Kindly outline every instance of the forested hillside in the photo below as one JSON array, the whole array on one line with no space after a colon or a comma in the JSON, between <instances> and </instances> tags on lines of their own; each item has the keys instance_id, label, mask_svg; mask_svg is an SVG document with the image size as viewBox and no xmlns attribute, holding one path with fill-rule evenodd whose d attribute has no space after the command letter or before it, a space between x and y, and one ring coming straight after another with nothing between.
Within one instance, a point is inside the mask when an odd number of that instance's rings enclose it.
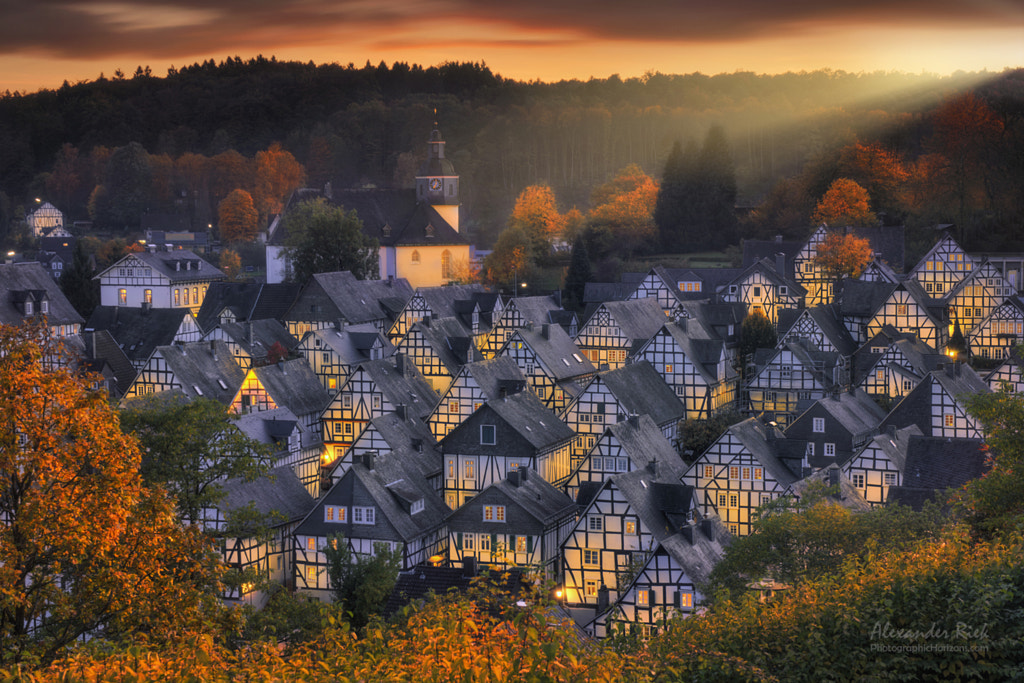
<instances>
[{"instance_id":1,"label":"forested hillside","mask_svg":"<svg viewBox=\"0 0 1024 683\"><path fill-rule=\"evenodd\" d=\"M685 150L701 142L713 126L721 126L729 143L741 207L753 207L770 197L780 181L805 173L822 192L835 177L838 150L855 142L876 143L896 157L915 161L933 151L932 112L948 97L971 90L980 96L1001 122L995 138L967 145L957 163L974 163L981 151L989 174L969 189L982 216L971 217L1003 228L1020 222L1024 101L1024 75L1020 71L940 77L926 74L817 72L768 76L742 72L715 76L650 74L640 79L525 83L506 80L481 64L345 66L230 58L219 64L209 61L153 76L148 68L31 94L9 93L0 98L0 225L3 235L35 197L45 197L73 219L88 220L90 195L103 178L96 177L111 152L134 141L172 170L164 187L146 197L146 211L186 211L196 228L216 221L216 192L200 201L181 202L182 192L191 191L181 159L211 158L234 151L248 159L277 142L304 166L308 186L408 185L418 167L427 135L437 120L463 184L465 214L480 243L489 244L503 227L517 195L528 185L549 184L563 208L587 208L591 191L631 163L658 179L675 142ZM957 220L932 212L910 220Z\"/></svg>"}]
</instances>

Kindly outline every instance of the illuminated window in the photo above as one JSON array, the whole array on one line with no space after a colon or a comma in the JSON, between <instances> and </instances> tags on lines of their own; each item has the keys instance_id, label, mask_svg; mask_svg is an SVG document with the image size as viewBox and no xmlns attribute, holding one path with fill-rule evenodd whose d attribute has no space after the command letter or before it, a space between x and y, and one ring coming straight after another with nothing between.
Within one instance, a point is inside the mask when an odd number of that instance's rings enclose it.
<instances>
[{"instance_id":1,"label":"illuminated window","mask_svg":"<svg viewBox=\"0 0 1024 683\"><path fill-rule=\"evenodd\" d=\"M672 373L674 370L674 366L671 364L669 364L665 366L665 372L668 373Z\"/></svg>"},{"instance_id":2,"label":"illuminated window","mask_svg":"<svg viewBox=\"0 0 1024 683\"><path fill-rule=\"evenodd\" d=\"M729 479L739 479L739 467L735 466L731 466L729 469Z\"/></svg>"},{"instance_id":3,"label":"illuminated window","mask_svg":"<svg viewBox=\"0 0 1024 683\"><path fill-rule=\"evenodd\" d=\"M192 299L194 304L198 305L199 303L199 292L198 287L194 287L192 290Z\"/></svg>"},{"instance_id":4,"label":"illuminated window","mask_svg":"<svg viewBox=\"0 0 1024 683\"><path fill-rule=\"evenodd\" d=\"M750 473L751 471L749 467L744 467L742 470L742 477L745 481L750 479Z\"/></svg>"},{"instance_id":5,"label":"illuminated window","mask_svg":"<svg viewBox=\"0 0 1024 683\"><path fill-rule=\"evenodd\" d=\"M471 460L466 460L463 464L464 471L463 476L466 479L475 479L475 461Z\"/></svg>"},{"instance_id":6,"label":"illuminated window","mask_svg":"<svg viewBox=\"0 0 1024 683\"><path fill-rule=\"evenodd\" d=\"M317 574L317 567L309 565L306 569L306 576L308 582L316 582Z\"/></svg>"},{"instance_id":7,"label":"illuminated window","mask_svg":"<svg viewBox=\"0 0 1024 683\"><path fill-rule=\"evenodd\" d=\"M649 606L650 602L650 593L649 589L644 588L637 591L637 605L644 607Z\"/></svg>"},{"instance_id":8,"label":"illuminated window","mask_svg":"<svg viewBox=\"0 0 1024 683\"><path fill-rule=\"evenodd\" d=\"M441 278L448 279L452 277L452 256L450 251L446 250L442 253L441 260Z\"/></svg>"},{"instance_id":9,"label":"illuminated window","mask_svg":"<svg viewBox=\"0 0 1024 683\"><path fill-rule=\"evenodd\" d=\"M420 255L418 251L419 250L414 250L411 255L411 262L414 264L419 264L420 262Z\"/></svg>"},{"instance_id":10,"label":"illuminated window","mask_svg":"<svg viewBox=\"0 0 1024 683\"><path fill-rule=\"evenodd\" d=\"M953 427L955 424L955 418L953 414L948 413L944 415L944 427Z\"/></svg>"},{"instance_id":11,"label":"illuminated window","mask_svg":"<svg viewBox=\"0 0 1024 683\"><path fill-rule=\"evenodd\" d=\"M883 369L878 369L875 374L876 378L876 380L881 381L885 380L885 370Z\"/></svg>"},{"instance_id":12,"label":"illuminated window","mask_svg":"<svg viewBox=\"0 0 1024 683\"><path fill-rule=\"evenodd\" d=\"M714 466L710 465L704 465L704 478L714 478Z\"/></svg>"},{"instance_id":13,"label":"illuminated window","mask_svg":"<svg viewBox=\"0 0 1024 683\"><path fill-rule=\"evenodd\" d=\"M483 521L488 522L505 522L505 506L501 505L488 505L483 507Z\"/></svg>"},{"instance_id":14,"label":"illuminated window","mask_svg":"<svg viewBox=\"0 0 1024 683\"><path fill-rule=\"evenodd\" d=\"M908 315L908 308L907 304L897 304L897 315L904 316Z\"/></svg>"},{"instance_id":15,"label":"illuminated window","mask_svg":"<svg viewBox=\"0 0 1024 683\"><path fill-rule=\"evenodd\" d=\"M627 518L625 522L625 527L624 527L626 535L636 535L637 531L637 523L635 519Z\"/></svg>"},{"instance_id":16,"label":"illuminated window","mask_svg":"<svg viewBox=\"0 0 1024 683\"><path fill-rule=\"evenodd\" d=\"M307 537L307 550L316 550L316 541L315 537Z\"/></svg>"},{"instance_id":17,"label":"illuminated window","mask_svg":"<svg viewBox=\"0 0 1024 683\"><path fill-rule=\"evenodd\" d=\"M448 412L454 415L460 411L460 401L449 401Z\"/></svg>"},{"instance_id":18,"label":"illuminated window","mask_svg":"<svg viewBox=\"0 0 1024 683\"><path fill-rule=\"evenodd\" d=\"M681 592L683 591L677 593L677 602L676 606L681 609L688 610L692 609L693 605L693 594L689 592Z\"/></svg>"},{"instance_id":19,"label":"illuminated window","mask_svg":"<svg viewBox=\"0 0 1024 683\"><path fill-rule=\"evenodd\" d=\"M124 306L127 304L127 290L123 288L118 290L118 301L119 305Z\"/></svg>"},{"instance_id":20,"label":"illuminated window","mask_svg":"<svg viewBox=\"0 0 1024 683\"><path fill-rule=\"evenodd\" d=\"M175 288L174 293L174 305L179 307L180 303L180 290Z\"/></svg>"},{"instance_id":21,"label":"illuminated window","mask_svg":"<svg viewBox=\"0 0 1024 683\"><path fill-rule=\"evenodd\" d=\"M152 302L152 289L145 289L144 293L143 302L151 304Z\"/></svg>"},{"instance_id":22,"label":"illuminated window","mask_svg":"<svg viewBox=\"0 0 1024 683\"><path fill-rule=\"evenodd\" d=\"M585 597L596 597L598 592L598 588L597 581L593 580L587 580L585 583Z\"/></svg>"},{"instance_id":23,"label":"illuminated window","mask_svg":"<svg viewBox=\"0 0 1024 683\"><path fill-rule=\"evenodd\" d=\"M754 480L761 480L763 477L763 473L762 468L754 468Z\"/></svg>"},{"instance_id":24,"label":"illuminated window","mask_svg":"<svg viewBox=\"0 0 1024 683\"><path fill-rule=\"evenodd\" d=\"M189 292L188 288L185 288L181 291L183 291L184 302L183 302L186 307L190 304L189 293Z\"/></svg>"},{"instance_id":25,"label":"illuminated window","mask_svg":"<svg viewBox=\"0 0 1024 683\"><path fill-rule=\"evenodd\" d=\"M519 553L523 553L527 552L527 538L524 536L517 536L515 542L515 552Z\"/></svg>"}]
</instances>

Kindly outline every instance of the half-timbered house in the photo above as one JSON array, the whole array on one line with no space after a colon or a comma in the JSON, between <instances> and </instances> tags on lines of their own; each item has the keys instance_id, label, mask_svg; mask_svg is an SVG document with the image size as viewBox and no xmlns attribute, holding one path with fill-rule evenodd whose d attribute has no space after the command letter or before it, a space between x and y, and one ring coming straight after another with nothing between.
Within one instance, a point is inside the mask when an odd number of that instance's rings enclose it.
<instances>
[{"instance_id":1,"label":"half-timbered house","mask_svg":"<svg viewBox=\"0 0 1024 683\"><path fill-rule=\"evenodd\" d=\"M897 479L896 485L889 487L887 498L888 504L897 503L920 509L926 501L932 500L943 504L949 496L939 496L943 492L960 489L968 482L984 475L990 464L990 455L982 440L941 437L929 437L912 435L909 439L904 465Z\"/></svg>"},{"instance_id":2,"label":"half-timbered house","mask_svg":"<svg viewBox=\"0 0 1024 683\"><path fill-rule=\"evenodd\" d=\"M317 273L307 282L286 314L283 321L292 335L301 339L307 331L338 326L340 321L350 325L359 324L370 324L384 332L390 325L393 312L401 310L414 293L405 279L359 280L349 271Z\"/></svg>"},{"instance_id":3,"label":"half-timbered house","mask_svg":"<svg viewBox=\"0 0 1024 683\"><path fill-rule=\"evenodd\" d=\"M886 416L885 411L863 390L854 390L824 397L815 402L785 428L786 439L806 441L806 455L810 467L818 469L845 462L877 432L880 424Z\"/></svg>"},{"instance_id":4,"label":"half-timbered house","mask_svg":"<svg viewBox=\"0 0 1024 683\"><path fill-rule=\"evenodd\" d=\"M780 312L778 326L777 348L782 348L789 340L804 339L822 351L834 352L847 359L851 357L857 349L857 345L849 331L836 316L834 307L830 305L820 305L802 309L787 309Z\"/></svg>"},{"instance_id":5,"label":"half-timbered house","mask_svg":"<svg viewBox=\"0 0 1024 683\"><path fill-rule=\"evenodd\" d=\"M668 322L649 340L641 345L631 359L646 360L655 368L684 404L684 419L706 419L720 410L732 407L737 399L739 377L733 365L733 358L723 340L710 337L697 320L680 317L676 322Z\"/></svg>"},{"instance_id":6,"label":"half-timbered house","mask_svg":"<svg viewBox=\"0 0 1024 683\"><path fill-rule=\"evenodd\" d=\"M945 235L933 246L908 274L908 278L916 282L928 296L940 299L947 297L957 284L967 276L974 268L974 259L965 252L950 235Z\"/></svg>"},{"instance_id":7,"label":"half-timbered house","mask_svg":"<svg viewBox=\"0 0 1024 683\"><path fill-rule=\"evenodd\" d=\"M414 324L426 318L456 318L463 322L466 331L474 335L482 335L489 329L491 320L499 315L504 305L504 301L500 296L489 294L480 284L469 284L438 287L418 287L399 312L387 331L387 336L396 344L401 341ZM469 320L465 320L465 313L461 311L467 303L472 305L469 312Z\"/></svg>"},{"instance_id":8,"label":"half-timbered house","mask_svg":"<svg viewBox=\"0 0 1024 683\"><path fill-rule=\"evenodd\" d=\"M854 356L854 373L853 384L877 399L890 400L905 396L930 372L949 360L912 334L901 333L890 327L886 327L860 348Z\"/></svg>"},{"instance_id":9,"label":"half-timbered house","mask_svg":"<svg viewBox=\"0 0 1024 683\"><path fill-rule=\"evenodd\" d=\"M307 361L303 358L281 361L273 365L251 368L246 374L241 386L229 405L237 414L270 410L280 407L290 408L306 430L319 431L321 415L331 399Z\"/></svg>"},{"instance_id":10,"label":"half-timbered house","mask_svg":"<svg viewBox=\"0 0 1024 683\"><path fill-rule=\"evenodd\" d=\"M416 367L403 354L396 354L388 358L363 362L357 367L331 400L321 415L324 441L327 449L324 465L329 465L343 456L371 419L401 409L410 417L425 420L437 405L437 396Z\"/></svg>"},{"instance_id":11,"label":"half-timbered house","mask_svg":"<svg viewBox=\"0 0 1024 683\"><path fill-rule=\"evenodd\" d=\"M960 325L962 332L967 336L998 307L1015 294L1014 289L995 266L984 261L979 263L955 285L945 298L948 307L950 320Z\"/></svg>"},{"instance_id":12,"label":"half-timbered house","mask_svg":"<svg viewBox=\"0 0 1024 683\"><path fill-rule=\"evenodd\" d=\"M588 484L600 484L613 475L646 467L651 461L679 461L680 457L658 426L647 414L630 416L625 420L606 426L603 433L597 440L596 444L574 469L563 490L572 498L576 499L581 489L586 488Z\"/></svg>"},{"instance_id":13,"label":"half-timbered house","mask_svg":"<svg viewBox=\"0 0 1024 683\"><path fill-rule=\"evenodd\" d=\"M882 424L883 429L891 425L898 427L915 424L919 427L923 436L958 438L983 438L981 423L967 411L962 398L973 394L990 392L989 386L970 366L957 362L947 364L930 373L909 393L901 399L886 417Z\"/></svg>"},{"instance_id":14,"label":"half-timbered house","mask_svg":"<svg viewBox=\"0 0 1024 683\"><path fill-rule=\"evenodd\" d=\"M598 366L606 365L612 369L622 367L635 344L645 342L659 330L666 320L664 312L656 299L641 299L625 301L609 301L601 304L581 327L575 341L585 356Z\"/></svg>"},{"instance_id":15,"label":"half-timbered house","mask_svg":"<svg viewBox=\"0 0 1024 683\"><path fill-rule=\"evenodd\" d=\"M786 343L784 347L776 349L758 349L755 355L756 369L745 386L747 409L753 415L769 415L777 424L785 426L814 401L843 388L848 370L840 364L841 358L836 352L823 352L804 340L800 339Z\"/></svg>"},{"instance_id":16,"label":"half-timbered house","mask_svg":"<svg viewBox=\"0 0 1024 683\"><path fill-rule=\"evenodd\" d=\"M514 297L509 300L499 314L494 319L489 332L480 344L480 349L486 358L494 357L510 338L513 332L529 323L539 325L555 323L554 312L562 310L560 305L550 294L540 296Z\"/></svg>"},{"instance_id":17,"label":"half-timbered house","mask_svg":"<svg viewBox=\"0 0 1024 683\"><path fill-rule=\"evenodd\" d=\"M458 370L451 384L441 396L437 406L427 421L436 440L442 439L459 424L487 401L524 390L527 382L516 362L507 357L499 357L491 359L467 363Z\"/></svg>"},{"instance_id":18,"label":"half-timbered house","mask_svg":"<svg viewBox=\"0 0 1024 683\"><path fill-rule=\"evenodd\" d=\"M949 337L948 323L945 313L945 305L927 296L916 280L908 278L895 286L880 307L868 321L865 327L865 340L872 338L887 325L899 331L916 335L920 340L940 351L944 350Z\"/></svg>"},{"instance_id":19,"label":"half-timbered house","mask_svg":"<svg viewBox=\"0 0 1024 683\"><path fill-rule=\"evenodd\" d=\"M1019 347L1014 347L997 367L984 377L992 392L999 391L1005 386L1007 391L1015 393L1024 393L1024 357Z\"/></svg>"},{"instance_id":20,"label":"half-timbered house","mask_svg":"<svg viewBox=\"0 0 1024 683\"><path fill-rule=\"evenodd\" d=\"M561 545L576 522L576 505L570 498L539 476L535 471L525 467L507 472L507 477L490 485L449 515L447 521L449 540L448 561L455 564L464 564L468 558L479 567L502 570L515 566L529 568L550 580L555 578Z\"/></svg>"},{"instance_id":21,"label":"half-timbered house","mask_svg":"<svg viewBox=\"0 0 1024 683\"><path fill-rule=\"evenodd\" d=\"M882 281L864 281L846 278L839 283L839 292L834 301L833 305L842 324L848 331L856 344L862 344L869 340L868 324L883 306L897 287L897 283ZM909 315L910 311L909 306L905 315Z\"/></svg>"},{"instance_id":22,"label":"half-timbered house","mask_svg":"<svg viewBox=\"0 0 1024 683\"><path fill-rule=\"evenodd\" d=\"M235 362L226 345L220 341L157 347L123 396L127 399L169 391L179 391L189 398L205 397L229 406L245 379L246 373Z\"/></svg>"},{"instance_id":23,"label":"half-timbered house","mask_svg":"<svg viewBox=\"0 0 1024 683\"><path fill-rule=\"evenodd\" d=\"M436 393L442 394L447 390L463 365L484 359L474 345L474 340L458 319L452 317L437 319L426 317L410 328L406 334L396 345L397 352L405 355L420 371Z\"/></svg>"},{"instance_id":24,"label":"half-timbered house","mask_svg":"<svg viewBox=\"0 0 1024 683\"><path fill-rule=\"evenodd\" d=\"M901 475L905 468L907 451L911 435L921 436L920 430L915 424L898 429L892 424L882 433L875 436L848 460L841 467L843 475L873 508L886 504L889 489L899 484Z\"/></svg>"},{"instance_id":25,"label":"half-timbered house","mask_svg":"<svg viewBox=\"0 0 1024 683\"><path fill-rule=\"evenodd\" d=\"M263 365L267 364L275 350L283 357L297 346L298 340L290 334L281 322L271 319L263 319L240 322L223 322L218 324L203 335L203 341L218 339L224 341L239 366L246 370L255 365Z\"/></svg>"},{"instance_id":26,"label":"half-timbered house","mask_svg":"<svg viewBox=\"0 0 1024 683\"><path fill-rule=\"evenodd\" d=\"M214 282L224 280L226 275L191 251L183 250L161 250L153 245L149 250L128 254L94 277L100 284L100 305L105 306L139 308L145 306L161 309L172 308L187 308L194 315L199 311L208 288Z\"/></svg>"},{"instance_id":27,"label":"half-timbered house","mask_svg":"<svg viewBox=\"0 0 1024 683\"><path fill-rule=\"evenodd\" d=\"M1011 296L998 305L972 329L966 333L965 338L970 353L988 359L998 359L1007 358L1012 349L1024 342L1024 300L1017 296Z\"/></svg>"},{"instance_id":28,"label":"half-timbered house","mask_svg":"<svg viewBox=\"0 0 1024 683\"><path fill-rule=\"evenodd\" d=\"M201 338L201 331L192 313L187 309L129 308L98 306L93 311L84 329L88 331L107 331L117 342L137 370L141 370L158 346L199 342Z\"/></svg>"},{"instance_id":29,"label":"half-timbered house","mask_svg":"<svg viewBox=\"0 0 1024 683\"><path fill-rule=\"evenodd\" d=\"M236 573L236 581L228 582L223 597L229 601L262 607L268 596L265 590L266 583L287 584L292 575L292 532L313 506L315 501L289 466L279 466L255 480L233 479L221 483L223 495L215 507L204 509L202 523L204 529L219 540L221 557L227 567ZM232 513L254 513L268 521L267 534L241 536L231 530L243 528L247 525L231 525Z\"/></svg>"},{"instance_id":30,"label":"half-timbered house","mask_svg":"<svg viewBox=\"0 0 1024 683\"><path fill-rule=\"evenodd\" d=\"M581 512L575 526L563 544L562 555L563 595L567 605L595 608L599 607L599 595L607 591L609 600L615 601L626 586L627 574L654 553L661 540L680 531L696 519L697 511L693 487L679 483L685 468L678 458L674 460L652 461L644 468L613 475L602 483L583 489L589 499L576 501L581 505Z\"/></svg>"},{"instance_id":31,"label":"half-timbered house","mask_svg":"<svg viewBox=\"0 0 1024 683\"><path fill-rule=\"evenodd\" d=\"M642 360L617 369L598 373L562 414L562 419L576 434L572 450L572 467L577 467L582 459L592 450L597 440L604 432L606 426L626 419L631 415L649 415L666 438L672 441L676 440L678 423L684 416L684 407L678 396L649 362Z\"/></svg>"},{"instance_id":32,"label":"half-timbered house","mask_svg":"<svg viewBox=\"0 0 1024 683\"><path fill-rule=\"evenodd\" d=\"M690 615L706 601L700 589L708 583L713 569L723 557L730 538L728 533L716 518L708 517L679 528L677 532L660 538L657 546L628 583L620 590L618 599L588 626L588 631L597 638L605 638L620 628L642 637L656 634L673 617ZM656 518L646 522L655 525L662 520ZM644 506L641 512L653 512L652 508Z\"/></svg>"},{"instance_id":33,"label":"half-timbered house","mask_svg":"<svg viewBox=\"0 0 1024 683\"><path fill-rule=\"evenodd\" d=\"M749 418L732 426L697 458L681 479L682 483L694 487L697 493L697 503L703 516L716 514L733 535L746 536L751 532L752 513L760 506L782 495L803 473L802 462L804 453L796 453L781 431L773 424L765 424L755 418Z\"/></svg>"},{"instance_id":34,"label":"half-timbered house","mask_svg":"<svg viewBox=\"0 0 1024 683\"><path fill-rule=\"evenodd\" d=\"M0 264L0 323L11 325L21 325L28 322L45 320L52 337L65 338L80 334L84 320L61 290L59 286L40 264L32 262Z\"/></svg>"},{"instance_id":35,"label":"half-timbered house","mask_svg":"<svg viewBox=\"0 0 1024 683\"><path fill-rule=\"evenodd\" d=\"M353 464L315 505L293 532L294 576L296 589L323 599L330 599L330 587L325 549L329 543L347 543L352 552L364 556L375 555L381 545L401 552L403 571L437 556L443 560L448 538L444 520L449 510L416 470L393 457L376 457L368 454Z\"/></svg>"},{"instance_id":36,"label":"half-timbered house","mask_svg":"<svg viewBox=\"0 0 1024 683\"><path fill-rule=\"evenodd\" d=\"M271 284L246 281L242 282L222 282L211 283L196 316L196 320L203 331L207 332L212 329L219 323L230 322L235 323L256 320L272 319L282 321L303 288L299 283L281 283Z\"/></svg>"},{"instance_id":37,"label":"half-timbered house","mask_svg":"<svg viewBox=\"0 0 1024 683\"><path fill-rule=\"evenodd\" d=\"M233 424L247 437L271 449L270 457L276 467L289 466L313 498L320 496L321 464L324 447L319 433L306 429L290 409L283 407L276 409L245 414L237 417Z\"/></svg>"},{"instance_id":38,"label":"half-timbered house","mask_svg":"<svg viewBox=\"0 0 1024 683\"><path fill-rule=\"evenodd\" d=\"M510 357L516 362L530 387L547 406L557 413L562 412L570 400L576 397L596 372L596 368L575 344L570 336L558 325L544 323L540 325L529 324L514 331L505 346L500 350L499 355Z\"/></svg>"},{"instance_id":39,"label":"half-timbered house","mask_svg":"<svg viewBox=\"0 0 1024 683\"><path fill-rule=\"evenodd\" d=\"M777 265L767 259L762 259L753 264L724 286L722 293L723 301L745 303L750 313L759 312L765 315L773 324L777 324L780 310L787 308L799 308L804 301L805 291L801 285L776 270Z\"/></svg>"},{"instance_id":40,"label":"half-timbered house","mask_svg":"<svg viewBox=\"0 0 1024 683\"><path fill-rule=\"evenodd\" d=\"M394 355L395 349L386 336L371 324L346 325L340 324L336 326L307 332L296 348L297 352L306 358L326 389L333 395L346 382L356 366L365 361L382 359Z\"/></svg>"},{"instance_id":41,"label":"half-timbered house","mask_svg":"<svg viewBox=\"0 0 1024 683\"><path fill-rule=\"evenodd\" d=\"M371 419L351 446L345 456L334 464L330 476L331 483L338 480L351 465L367 454L379 457L393 457L409 466L414 466L439 498L443 496L442 465L442 455L440 447L427 426L421 419L411 416L405 407L401 406L393 412L380 415Z\"/></svg>"},{"instance_id":42,"label":"half-timbered house","mask_svg":"<svg viewBox=\"0 0 1024 683\"><path fill-rule=\"evenodd\" d=\"M570 475L570 450L575 434L529 390L488 401L448 434L440 443L444 456L443 469L445 502L454 510L488 486L503 479L509 471L521 468L535 469L543 479L556 486L561 486Z\"/></svg>"}]
</instances>

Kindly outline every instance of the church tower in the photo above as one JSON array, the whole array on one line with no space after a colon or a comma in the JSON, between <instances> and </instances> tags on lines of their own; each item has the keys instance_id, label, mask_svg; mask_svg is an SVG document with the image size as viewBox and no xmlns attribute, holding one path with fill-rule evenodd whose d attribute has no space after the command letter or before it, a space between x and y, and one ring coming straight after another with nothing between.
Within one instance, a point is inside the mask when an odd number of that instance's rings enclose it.
<instances>
[{"instance_id":1,"label":"church tower","mask_svg":"<svg viewBox=\"0 0 1024 683\"><path fill-rule=\"evenodd\" d=\"M435 127L428 142L428 157L416 178L416 192L417 200L428 204L444 218L455 231L459 232L459 177L456 173L453 165L445 156L445 143L435 123Z\"/></svg>"}]
</instances>

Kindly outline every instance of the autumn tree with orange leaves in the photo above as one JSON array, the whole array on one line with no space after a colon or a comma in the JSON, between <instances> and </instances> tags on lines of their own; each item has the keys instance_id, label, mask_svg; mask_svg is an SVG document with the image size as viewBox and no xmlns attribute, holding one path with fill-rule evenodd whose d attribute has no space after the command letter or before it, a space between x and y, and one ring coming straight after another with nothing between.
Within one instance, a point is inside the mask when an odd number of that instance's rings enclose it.
<instances>
[{"instance_id":1,"label":"autumn tree with orange leaves","mask_svg":"<svg viewBox=\"0 0 1024 683\"><path fill-rule=\"evenodd\" d=\"M814 259L815 264L820 268L827 277L836 280L846 277L855 278L861 274L872 259L872 251L869 240L851 233L843 234L831 231L817 247L817 254Z\"/></svg>"},{"instance_id":2,"label":"autumn tree with orange leaves","mask_svg":"<svg viewBox=\"0 0 1024 683\"><path fill-rule=\"evenodd\" d=\"M534 185L526 188L519 194L508 222L508 228L522 230L530 239L532 256L537 260L543 260L550 252L553 240L561 236L565 222L558 210L554 194L551 188L545 185Z\"/></svg>"},{"instance_id":3,"label":"autumn tree with orange leaves","mask_svg":"<svg viewBox=\"0 0 1024 683\"><path fill-rule=\"evenodd\" d=\"M657 240L657 226L653 218L658 194L658 184L637 165L631 164L618 172L613 179L597 188L592 195L592 208L588 216L588 223L592 230L608 230L616 247L627 255L649 250Z\"/></svg>"},{"instance_id":4,"label":"autumn tree with orange leaves","mask_svg":"<svg viewBox=\"0 0 1024 683\"><path fill-rule=\"evenodd\" d=\"M0 413L4 418L0 436L0 611L0 661L46 661L86 634L102 632L107 636L144 631L155 639L200 622L206 607L213 609L218 564L200 530L179 527L171 502L163 491L144 487L139 470L141 455L138 443L121 431L117 416L105 393L91 389L92 378L64 369L44 370L44 360L61 351L44 326L0 327Z\"/></svg>"},{"instance_id":5,"label":"autumn tree with orange leaves","mask_svg":"<svg viewBox=\"0 0 1024 683\"><path fill-rule=\"evenodd\" d=\"M866 190L856 182L847 178L840 178L832 182L825 194L818 203L811 219L817 223L825 223L835 226L865 226L874 224L877 220L870 208L869 196Z\"/></svg>"},{"instance_id":6,"label":"autumn tree with orange leaves","mask_svg":"<svg viewBox=\"0 0 1024 683\"><path fill-rule=\"evenodd\" d=\"M224 243L250 242L256 237L259 215L250 193L240 189L235 189L222 200L218 207L218 225L220 232L220 239Z\"/></svg>"},{"instance_id":7,"label":"autumn tree with orange leaves","mask_svg":"<svg viewBox=\"0 0 1024 683\"><path fill-rule=\"evenodd\" d=\"M266 217L272 214L280 213L290 194L302 184L305 178L305 170L292 154L281 147L279 143L274 143L266 150L257 153L254 158L256 178L254 193L254 200L261 216Z\"/></svg>"}]
</instances>

